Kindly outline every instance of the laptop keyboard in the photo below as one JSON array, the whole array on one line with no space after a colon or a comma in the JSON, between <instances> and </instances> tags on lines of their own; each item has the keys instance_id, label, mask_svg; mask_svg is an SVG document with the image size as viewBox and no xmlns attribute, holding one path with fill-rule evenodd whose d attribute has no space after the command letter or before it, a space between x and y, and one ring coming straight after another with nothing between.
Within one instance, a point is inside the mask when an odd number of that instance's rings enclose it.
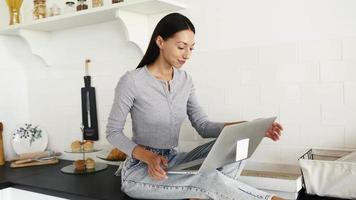
<instances>
[{"instance_id":1,"label":"laptop keyboard","mask_svg":"<svg viewBox=\"0 0 356 200\"><path fill-rule=\"evenodd\" d=\"M193 166L183 169L186 170L199 170L202 164L198 164L198 165Z\"/></svg>"}]
</instances>

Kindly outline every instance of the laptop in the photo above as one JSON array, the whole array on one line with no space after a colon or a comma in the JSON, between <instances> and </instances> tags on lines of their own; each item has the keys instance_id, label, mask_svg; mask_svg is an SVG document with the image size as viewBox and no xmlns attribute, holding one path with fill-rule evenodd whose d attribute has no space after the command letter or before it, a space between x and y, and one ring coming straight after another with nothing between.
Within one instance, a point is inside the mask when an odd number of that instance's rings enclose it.
<instances>
[{"instance_id":1,"label":"laptop","mask_svg":"<svg viewBox=\"0 0 356 200\"><path fill-rule=\"evenodd\" d=\"M265 133L271 126L277 117L269 117L271 118L258 119L251 121L225 127L216 140L207 156L206 157L183 163L168 169L167 173L172 174L194 174L211 171L223 166L234 162L243 160L249 158L255 151L257 147L265 136Z\"/></svg>"}]
</instances>

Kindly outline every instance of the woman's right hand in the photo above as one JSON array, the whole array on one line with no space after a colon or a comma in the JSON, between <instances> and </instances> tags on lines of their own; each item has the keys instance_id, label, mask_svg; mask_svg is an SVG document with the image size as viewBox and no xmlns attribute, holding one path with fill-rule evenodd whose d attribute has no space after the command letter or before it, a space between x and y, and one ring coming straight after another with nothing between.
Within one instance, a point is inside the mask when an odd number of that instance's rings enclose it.
<instances>
[{"instance_id":1,"label":"woman's right hand","mask_svg":"<svg viewBox=\"0 0 356 200\"><path fill-rule=\"evenodd\" d=\"M164 157L151 152L151 154L147 160L148 170L149 175L154 179L157 180L163 180L167 178L168 178L166 174L166 170L168 166L168 160Z\"/></svg>"},{"instance_id":2,"label":"woman's right hand","mask_svg":"<svg viewBox=\"0 0 356 200\"><path fill-rule=\"evenodd\" d=\"M134 149L132 153L133 157L140 160L144 162L148 165L148 173L153 179L158 180L163 180L167 178L166 172L165 169L167 169L168 165L168 160L164 157L160 155L154 153L138 145Z\"/></svg>"}]
</instances>

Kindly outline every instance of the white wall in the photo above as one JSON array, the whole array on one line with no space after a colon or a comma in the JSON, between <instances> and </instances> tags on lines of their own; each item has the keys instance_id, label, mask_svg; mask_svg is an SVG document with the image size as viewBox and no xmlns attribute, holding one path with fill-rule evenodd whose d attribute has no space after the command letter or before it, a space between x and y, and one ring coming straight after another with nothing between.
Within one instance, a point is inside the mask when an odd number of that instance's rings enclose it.
<instances>
[{"instance_id":1,"label":"white wall","mask_svg":"<svg viewBox=\"0 0 356 200\"><path fill-rule=\"evenodd\" d=\"M227 0L215 1L195 1L183 0L189 5L189 9L185 11L198 26L197 35L197 43L200 49L225 49L250 46L256 46L265 45L283 42L290 42L303 40L324 39L348 36L354 36L356 32L356 25L355 14L356 2L352 0L269 0L252 0L246 1L242 0L232 1Z\"/></svg>"},{"instance_id":2,"label":"white wall","mask_svg":"<svg viewBox=\"0 0 356 200\"><path fill-rule=\"evenodd\" d=\"M24 62L25 60L30 61L33 56L30 54L28 49L21 40L15 37L6 37L0 36L0 100L0 119L4 124L4 147L6 156L13 155L13 151L10 144L11 134L13 128L20 122L29 120L28 99L27 76L27 68Z\"/></svg>"},{"instance_id":3,"label":"white wall","mask_svg":"<svg viewBox=\"0 0 356 200\"><path fill-rule=\"evenodd\" d=\"M71 141L83 139L79 128L81 123L81 105L80 88L84 86L83 78L84 74L84 59L91 58L91 63L92 85L96 88L98 116L100 133L100 139L96 144L97 147L105 147L110 148L105 138L105 128L108 115L113 101L114 89L121 75L128 70L133 69L138 62L142 54L136 45L127 42L125 38L121 23L118 21L56 32L52 35L53 47L51 50L57 57L53 66L49 67L38 65L30 67L28 74L30 78L28 82L29 90L29 99L31 120L47 126L50 133L50 144L51 148L58 151L62 151L70 148ZM76 156L76 155L65 154L64 157L71 158ZM130 123L127 123L127 130L130 130Z\"/></svg>"},{"instance_id":4,"label":"white wall","mask_svg":"<svg viewBox=\"0 0 356 200\"><path fill-rule=\"evenodd\" d=\"M272 115L278 115L278 120L285 126L284 137L276 144L266 140L254 155L254 159L273 162L295 163L297 158L309 147L345 148L356 148L356 128L353 124L356 108L356 96L351 92L356 90L356 80L353 76L356 69L356 15L353 11L356 7L355 1L281 1L219 1L219 6L213 1L185 1L189 9L182 12L191 18L197 29L197 46L192 58L184 68L193 76L198 92L198 98L212 119L219 121L247 120ZM10 52L0 51L1 67L7 66L11 69L20 68L23 74L21 87L24 98L18 99L11 90L6 93L7 98L1 97L1 105L11 105L17 109L24 107L30 120L42 124L47 128L50 134L50 148L60 151L68 148L72 140L80 138L79 124L81 120L80 109L80 94L79 90L82 85L83 63L85 58L92 58L93 83L97 91L100 133L101 138L96 146L109 148L104 136L106 120L113 98L113 90L118 79L127 70L134 69L142 55L136 46L125 41L122 25L117 21L108 23L55 32L53 38L54 46L51 50L58 58L55 65L48 68L35 57L30 54L26 44L19 39ZM202 142L187 120L182 127L180 146L189 149ZM28 55L25 62L14 62L10 54L15 54L17 48L24 49ZM16 124L29 118L1 118L6 124ZM152 28L161 15L151 17ZM2 76L14 78L14 74L6 71ZM1 82L0 89L2 91L9 87ZM130 135L130 123L127 123L126 132ZM13 41L9 37L0 37L5 41ZM65 154L65 158L74 158L74 155ZM7 146L6 150L11 153L11 148ZM6 130L6 138L11 133Z\"/></svg>"},{"instance_id":5,"label":"white wall","mask_svg":"<svg viewBox=\"0 0 356 200\"><path fill-rule=\"evenodd\" d=\"M197 52L187 68L198 83L200 100L206 107L211 118L215 120L253 119L264 116L278 115L278 121L282 123L285 129L283 137L279 143L274 143L269 140L263 142L254 158L259 160L295 163L298 157L310 147L337 148L356 148L356 128L353 124L356 116L355 91L356 56L354 52L356 48L356 37L311 42L289 43L269 46L241 48L233 50Z\"/></svg>"}]
</instances>

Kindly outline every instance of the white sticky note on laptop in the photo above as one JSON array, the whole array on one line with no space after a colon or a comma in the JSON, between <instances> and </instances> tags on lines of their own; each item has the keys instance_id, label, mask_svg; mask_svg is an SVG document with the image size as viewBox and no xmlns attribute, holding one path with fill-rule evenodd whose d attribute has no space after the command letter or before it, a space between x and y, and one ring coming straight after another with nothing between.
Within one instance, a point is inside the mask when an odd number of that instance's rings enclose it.
<instances>
[{"instance_id":1,"label":"white sticky note on laptop","mask_svg":"<svg viewBox=\"0 0 356 200\"><path fill-rule=\"evenodd\" d=\"M247 158L248 154L249 144L249 138L245 138L247 139L238 140L237 142L236 149L236 161L239 161Z\"/></svg>"}]
</instances>

